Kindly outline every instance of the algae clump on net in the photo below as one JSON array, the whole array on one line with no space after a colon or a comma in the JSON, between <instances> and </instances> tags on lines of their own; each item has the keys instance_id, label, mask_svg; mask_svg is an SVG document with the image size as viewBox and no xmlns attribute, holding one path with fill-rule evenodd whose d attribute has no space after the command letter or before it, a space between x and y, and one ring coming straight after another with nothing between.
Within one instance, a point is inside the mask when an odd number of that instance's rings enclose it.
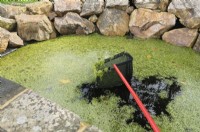
<instances>
[{"instance_id":1,"label":"algae clump on net","mask_svg":"<svg viewBox=\"0 0 200 132\"><path fill-rule=\"evenodd\" d=\"M102 60L98 61L94 66L94 73L96 77L97 78L101 80L102 80L102 79L104 75L104 74L108 72L108 67L105 66L105 62Z\"/></svg>"},{"instance_id":2,"label":"algae clump on net","mask_svg":"<svg viewBox=\"0 0 200 132\"><path fill-rule=\"evenodd\" d=\"M112 57L105 59L106 60L99 59L99 61L95 63L94 68L94 72L96 79L96 86L99 88L113 88L113 87L121 85L122 83L121 79L119 77L115 71L113 67L113 64L119 64L126 61L126 59L127 59L125 55L119 56L120 55L124 53L119 53L121 54L118 54ZM123 68L123 72L125 70L127 70Z\"/></svg>"}]
</instances>

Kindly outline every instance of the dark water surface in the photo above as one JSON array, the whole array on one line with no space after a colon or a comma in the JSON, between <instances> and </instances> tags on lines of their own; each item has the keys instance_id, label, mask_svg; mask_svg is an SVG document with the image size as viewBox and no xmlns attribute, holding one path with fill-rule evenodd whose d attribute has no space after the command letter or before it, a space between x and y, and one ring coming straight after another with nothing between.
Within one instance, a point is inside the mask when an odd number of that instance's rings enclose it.
<instances>
[{"instance_id":1,"label":"dark water surface","mask_svg":"<svg viewBox=\"0 0 200 132\"><path fill-rule=\"evenodd\" d=\"M169 116L167 117L171 118L170 113L165 109L167 109L167 105L175 98L175 96L179 94L181 90L176 78L174 77L166 77L150 76L146 78L145 78L141 81L134 77L129 81L132 87L152 116L153 115L158 116L163 114ZM93 98L98 98L101 96L113 96L113 94L121 98L120 102L118 103L119 107L123 107L125 105L131 105L137 110L132 114L134 115L132 119L127 119L126 122L128 124L132 122L135 122L139 124L146 129L149 130L149 126L147 121L141 112L139 108L130 94L127 88L123 85L119 87L107 88L98 88L96 84L94 83L88 84L90 83L85 83L80 87L82 95L82 98L87 99L90 104Z\"/></svg>"}]
</instances>

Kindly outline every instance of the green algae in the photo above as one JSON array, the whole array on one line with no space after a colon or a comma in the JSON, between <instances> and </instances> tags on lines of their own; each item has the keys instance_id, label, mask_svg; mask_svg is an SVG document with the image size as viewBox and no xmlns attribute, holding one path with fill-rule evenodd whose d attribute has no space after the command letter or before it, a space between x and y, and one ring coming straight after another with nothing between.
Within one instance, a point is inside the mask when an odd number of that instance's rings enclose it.
<instances>
[{"instance_id":1,"label":"green algae","mask_svg":"<svg viewBox=\"0 0 200 132\"><path fill-rule=\"evenodd\" d=\"M168 93L165 91L161 91L163 92L159 93L160 98L164 99L168 97Z\"/></svg>"},{"instance_id":2,"label":"green algae","mask_svg":"<svg viewBox=\"0 0 200 132\"><path fill-rule=\"evenodd\" d=\"M200 95L200 55L191 49L173 46L166 43L160 40L151 39L149 40L137 40L139 39L129 40L124 37L107 37L94 34L95 35L83 36L66 36L26 46L7 56L1 59L0 60L0 76L7 78L19 83L28 88L32 89L41 95L78 114L85 121L95 125L106 132L125 131L135 131L140 132L146 131L135 123L128 125L126 124L125 120L131 116L135 108L127 107L118 108L117 103L119 99L114 96L110 97L102 97L100 101L95 99L90 105L84 100L79 100L80 94L76 86L85 82L92 82L95 78L93 67L98 60L98 58L107 58L124 51L129 52L134 58L133 66L134 70L133 75L141 79L145 77L153 75L170 76L174 76L178 78L178 82L182 84L182 94L176 97L169 105L167 109L172 116L171 121L167 116L153 117L162 131L170 131L174 132L179 131L200 131L199 126L200 105L199 104L200 100L198 96ZM71 81L66 84L59 83L63 79Z\"/></svg>"},{"instance_id":3,"label":"green algae","mask_svg":"<svg viewBox=\"0 0 200 132\"><path fill-rule=\"evenodd\" d=\"M111 57L107 58L103 60L98 61L95 65L94 72L96 76L96 83L98 88L112 88L117 86L121 86L123 83L120 78L119 76L114 69L113 64L116 64L122 73L128 80L131 79L132 75L132 58L128 53L122 52L120 53L115 55Z\"/></svg>"},{"instance_id":4,"label":"green algae","mask_svg":"<svg viewBox=\"0 0 200 132\"><path fill-rule=\"evenodd\" d=\"M101 78L105 75L104 74L108 72L108 67L106 67L104 60L99 60L101 61L96 62L94 66L94 73L97 79L98 77L101 81L103 79Z\"/></svg>"}]
</instances>

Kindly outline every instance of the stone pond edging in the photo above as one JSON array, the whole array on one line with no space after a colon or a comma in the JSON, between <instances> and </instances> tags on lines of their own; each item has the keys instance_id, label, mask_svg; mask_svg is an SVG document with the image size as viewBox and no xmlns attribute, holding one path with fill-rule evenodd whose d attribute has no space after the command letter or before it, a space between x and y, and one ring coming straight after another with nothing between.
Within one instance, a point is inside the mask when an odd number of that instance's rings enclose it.
<instances>
[{"instance_id":1,"label":"stone pond edging","mask_svg":"<svg viewBox=\"0 0 200 132\"><path fill-rule=\"evenodd\" d=\"M59 131L66 132L102 132L100 129L83 121L79 116L72 112L67 109L63 108L55 103L54 103L49 100L42 97L33 91L22 86L21 85L7 79L0 77L0 128L0 132L39 132L43 131L47 132L55 132Z\"/></svg>"},{"instance_id":2,"label":"stone pond edging","mask_svg":"<svg viewBox=\"0 0 200 132\"><path fill-rule=\"evenodd\" d=\"M4 52L9 47L19 47L23 46L23 42L34 40L37 41L42 41L54 38L60 35L79 34L90 34L96 32L108 36L122 36L131 34L135 37L143 39L156 38L162 39L167 42L174 45L188 47L192 48L196 51L200 52L200 10L198 9L200 6L200 1L188 0L116 0L50 0L42 0L37 2L28 4L18 5L11 4L11 5L0 4L0 53Z\"/></svg>"}]
</instances>

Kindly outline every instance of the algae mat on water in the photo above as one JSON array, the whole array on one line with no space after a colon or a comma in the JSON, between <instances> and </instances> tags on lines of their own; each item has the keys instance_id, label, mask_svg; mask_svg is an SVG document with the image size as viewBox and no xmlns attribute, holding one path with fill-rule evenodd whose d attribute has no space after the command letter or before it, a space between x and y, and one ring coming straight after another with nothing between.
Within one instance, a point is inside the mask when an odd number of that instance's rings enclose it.
<instances>
[{"instance_id":1,"label":"algae mat on water","mask_svg":"<svg viewBox=\"0 0 200 132\"><path fill-rule=\"evenodd\" d=\"M99 99L93 99L92 104L88 104L87 101L80 99L80 93L76 86L86 82L90 83L90 82L94 81L93 66L98 60L98 58L107 58L123 51L129 52L134 57L133 66L133 75L141 79L147 76L156 75L160 75L165 77L170 76L174 76L178 78L178 82L182 85L182 93L168 105L167 109L173 118L170 120L167 116L153 117L162 131L196 131L200 131L199 125L200 119L200 100L198 96L200 95L200 55L191 50L193 49L177 47L167 44L160 40L147 40L127 39L124 37L107 37L95 34L87 36L65 36L55 39L26 46L7 56L1 59L0 60L0 76L10 79L24 86L32 89L41 95L76 113L85 121L95 125L106 132L127 131L145 131L144 129L135 123L127 125L125 121L127 118L131 117L134 110L134 108L129 106L118 108L117 102L120 99L114 96L108 97L102 97Z\"/></svg>"}]
</instances>

